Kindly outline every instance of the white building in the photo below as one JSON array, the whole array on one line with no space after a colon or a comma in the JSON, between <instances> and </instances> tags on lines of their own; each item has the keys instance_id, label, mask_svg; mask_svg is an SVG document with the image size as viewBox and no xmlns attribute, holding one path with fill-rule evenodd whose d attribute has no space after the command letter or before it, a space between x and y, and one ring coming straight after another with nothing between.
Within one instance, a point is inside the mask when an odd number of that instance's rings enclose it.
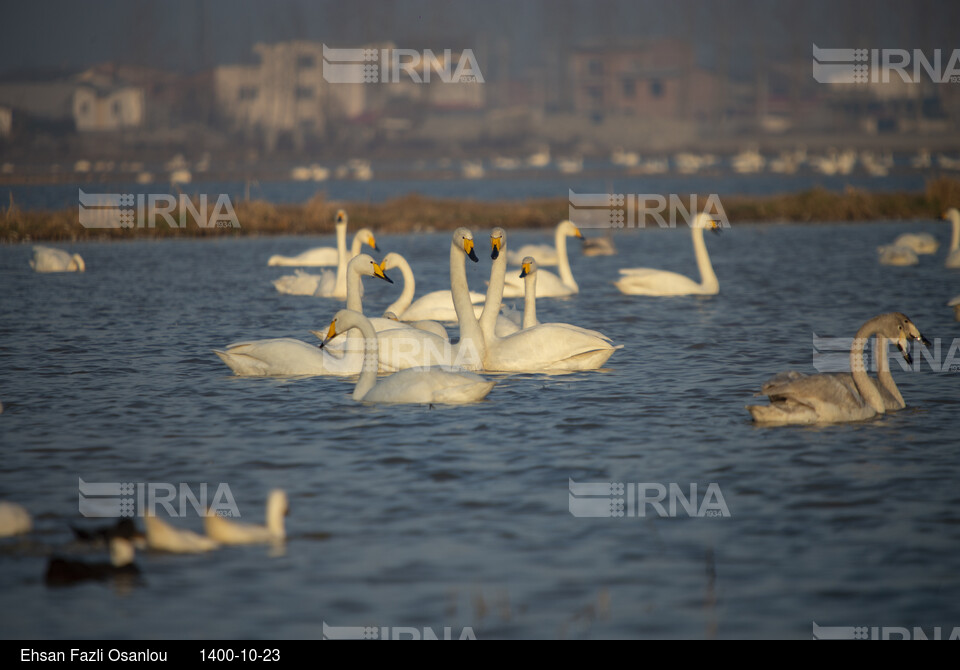
<instances>
[{"instance_id":1,"label":"white building","mask_svg":"<svg viewBox=\"0 0 960 670\"><path fill-rule=\"evenodd\" d=\"M99 87L86 83L80 83L73 94L72 111L78 132L92 132L115 131L142 127L144 122L145 110L144 92L141 88L130 86Z\"/></svg>"}]
</instances>

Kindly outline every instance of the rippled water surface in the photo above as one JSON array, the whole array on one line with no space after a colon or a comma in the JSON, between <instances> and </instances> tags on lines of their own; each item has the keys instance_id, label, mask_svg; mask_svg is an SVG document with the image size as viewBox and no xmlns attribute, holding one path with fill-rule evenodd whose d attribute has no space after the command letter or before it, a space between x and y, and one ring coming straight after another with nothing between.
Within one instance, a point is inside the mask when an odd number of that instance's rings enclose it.
<instances>
[{"instance_id":1,"label":"rippled water surface","mask_svg":"<svg viewBox=\"0 0 960 670\"><path fill-rule=\"evenodd\" d=\"M325 299L277 295L269 281L288 270L266 267L267 256L333 242L330 238L277 238L74 244L87 262L86 274L36 275L28 268L29 246L0 246L0 444L0 498L21 502L34 514L36 531L25 539L0 541L1 628L3 637L320 637L323 624L472 630L477 637L811 637L811 622L831 626L960 626L960 511L957 374L929 364L895 374L909 408L872 422L823 428L757 429L743 408L769 374L791 368L812 372L812 335L850 337L869 316L901 310L942 345L939 362L949 366L950 344L960 331L946 300L960 292L960 274L943 269L943 252L912 268L879 267L875 247L905 230L932 232L947 243L944 223L756 226L734 224L732 229L708 242L722 289L714 298L623 297L611 284L619 267L653 266L696 274L687 229L634 231L617 235L618 256L572 259L582 293L568 300L540 300L539 318L598 328L624 345L601 371L560 376L502 376L487 401L463 408L367 407L350 400L351 380L318 377L292 380L235 378L210 350L241 338L288 336L314 341L308 329L325 327L340 304ZM289 540L282 556L259 547L226 549L204 556L138 555L145 583L129 590L98 583L50 591L42 580L47 553L73 553L68 524L91 524L77 512L77 478L92 482L228 483L245 520L260 520L267 490L281 486L290 493ZM668 517L576 518L567 508L569 481L681 484L718 485L730 517ZM449 233L377 238L383 250L403 252L417 272L419 293L446 285ZM401 279L397 286L366 280L366 310L375 314L395 298ZM491 262L485 253L470 271L471 286L481 291ZM511 245L544 239L544 233L512 233ZM199 530L202 522L190 508L177 525ZM474 231L483 250L487 231Z\"/></svg>"}]
</instances>

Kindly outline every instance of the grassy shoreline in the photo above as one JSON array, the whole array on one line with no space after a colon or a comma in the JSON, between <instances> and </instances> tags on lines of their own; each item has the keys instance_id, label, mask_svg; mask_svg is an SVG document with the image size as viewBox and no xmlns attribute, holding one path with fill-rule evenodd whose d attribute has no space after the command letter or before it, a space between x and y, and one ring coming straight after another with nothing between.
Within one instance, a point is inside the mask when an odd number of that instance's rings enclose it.
<instances>
[{"instance_id":1,"label":"grassy shoreline","mask_svg":"<svg viewBox=\"0 0 960 670\"><path fill-rule=\"evenodd\" d=\"M341 207L348 211L352 230L366 226L377 232L398 233L450 230L458 226L482 229L499 225L508 228L549 228L568 217L568 201L564 199L544 199L519 202L489 202L428 198L414 194L377 204L329 201L319 197L301 205L278 205L260 201L242 201L233 204L240 228L199 228L190 217L183 228L173 228L160 219L154 227L115 229L89 229L79 225L77 208L54 211L38 210L22 211L12 202L0 212L0 243L24 242L267 235L314 235L332 233L335 211ZM791 194L764 196L732 196L720 198L730 224L753 222L773 223L788 222L804 223L919 219L938 219L948 207L960 207L960 180L941 178L929 182L923 192L875 193L852 189L839 193L818 189ZM697 202L707 202L704 195Z\"/></svg>"}]
</instances>

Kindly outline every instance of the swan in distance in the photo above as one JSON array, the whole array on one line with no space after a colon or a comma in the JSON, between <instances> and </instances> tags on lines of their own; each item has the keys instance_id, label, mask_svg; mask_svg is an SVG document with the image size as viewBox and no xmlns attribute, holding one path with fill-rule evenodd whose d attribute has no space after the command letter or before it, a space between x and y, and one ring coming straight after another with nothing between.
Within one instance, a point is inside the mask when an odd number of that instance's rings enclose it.
<instances>
[{"instance_id":1,"label":"swan in distance","mask_svg":"<svg viewBox=\"0 0 960 670\"><path fill-rule=\"evenodd\" d=\"M0 501L0 537L6 537L26 533L30 531L32 527L32 520L30 515L24 507L18 504L6 501Z\"/></svg>"},{"instance_id":2,"label":"swan in distance","mask_svg":"<svg viewBox=\"0 0 960 670\"><path fill-rule=\"evenodd\" d=\"M311 274L301 270L296 270L294 275L287 275L272 281L278 292L293 295L309 295L319 297L326 297L345 300L347 292L347 268L349 261L360 253L363 244L366 244L376 251L379 251L374 237L370 229L362 228L355 235L349 255L342 253L338 262L336 271L326 270L319 274Z\"/></svg>"},{"instance_id":3,"label":"swan in distance","mask_svg":"<svg viewBox=\"0 0 960 670\"><path fill-rule=\"evenodd\" d=\"M947 268L960 268L960 211L956 208L951 208L946 211L943 218L950 221L952 225L952 229L951 240L945 264Z\"/></svg>"},{"instance_id":4,"label":"swan in distance","mask_svg":"<svg viewBox=\"0 0 960 670\"><path fill-rule=\"evenodd\" d=\"M899 246L895 245L887 245L878 247L879 261L881 265L906 267L907 266L917 265L919 261L917 254L914 250L906 246Z\"/></svg>"},{"instance_id":5,"label":"swan in distance","mask_svg":"<svg viewBox=\"0 0 960 670\"><path fill-rule=\"evenodd\" d=\"M691 234L701 281L697 282L684 275L667 271L648 268L626 268L620 270L621 277L615 284L622 293L629 295L664 296L713 295L719 294L719 283L711 263L703 236L706 229L719 234L722 228L713 218L702 212L697 214L691 227Z\"/></svg>"},{"instance_id":6,"label":"swan in distance","mask_svg":"<svg viewBox=\"0 0 960 670\"><path fill-rule=\"evenodd\" d=\"M85 272L85 263L79 254L70 254L62 250L43 246L33 247L34 257L30 262L31 269L39 273L70 272Z\"/></svg>"},{"instance_id":7,"label":"swan in distance","mask_svg":"<svg viewBox=\"0 0 960 670\"><path fill-rule=\"evenodd\" d=\"M793 371L778 374L763 385L759 394L769 396L770 405L750 405L746 407L757 424L773 425L838 423L869 419L886 412L888 403L896 410L903 399L895 385L887 391L888 399L881 389L867 374L863 359L864 345L873 334L896 342L908 364L911 360L907 346L910 340L926 341L911 320L901 313L889 313L874 317L861 326L854 339L850 354L851 373L808 375Z\"/></svg>"},{"instance_id":8,"label":"swan in distance","mask_svg":"<svg viewBox=\"0 0 960 670\"><path fill-rule=\"evenodd\" d=\"M584 239L578 228L570 221L562 221L555 227L555 237L554 246L543 244L529 244L521 246L517 251L511 251L508 256L508 261L513 265L520 265L523 259L528 256L534 257L539 266L556 266L559 262L558 250L561 246L560 239L569 236L578 237L583 241ZM564 241L564 251L566 246Z\"/></svg>"},{"instance_id":9,"label":"swan in distance","mask_svg":"<svg viewBox=\"0 0 960 670\"><path fill-rule=\"evenodd\" d=\"M337 241L337 247L318 247L310 249L295 256L272 255L268 261L268 266L293 266L297 267L320 266L337 266L341 255L346 252L346 239L348 224L348 218L345 210L339 209L335 217L335 229Z\"/></svg>"},{"instance_id":10,"label":"swan in distance","mask_svg":"<svg viewBox=\"0 0 960 670\"><path fill-rule=\"evenodd\" d=\"M481 400L489 394L495 384L472 372L437 366L401 370L381 379L377 380L378 356L377 334L368 319L361 314L350 310L340 310L335 316L330 325L326 341L343 332L355 328L361 330L365 343L363 369L356 384L352 397L356 402L408 404L463 404Z\"/></svg>"}]
</instances>

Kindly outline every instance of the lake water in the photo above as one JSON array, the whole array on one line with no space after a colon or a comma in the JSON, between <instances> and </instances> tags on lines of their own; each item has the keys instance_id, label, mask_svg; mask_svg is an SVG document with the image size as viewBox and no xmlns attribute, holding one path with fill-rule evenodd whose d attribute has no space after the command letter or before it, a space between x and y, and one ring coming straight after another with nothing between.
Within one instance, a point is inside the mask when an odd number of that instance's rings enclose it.
<instances>
[{"instance_id":1,"label":"lake water","mask_svg":"<svg viewBox=\"0 0 960 670\"><path fill-rule=\"evenodd\" d=\"M503 375L486 402L464 407L367 407L350 400L351 380L319 377L291 380L235 378L210 350L238 339L287 336L314 341L308 330L324 328L340 304L326 299L277 295L269 281L287 270L265 266L268 256L332 243L331 237L143 241L71 244L87 261L85 274L37 275L29 269L30 246L0 246L0 446L0 498L23 503L35 517L34 534L0 542L1 635L8 638L318 638L327 626L413 627L458 636L466 626L479 638L811 637L811 626L945 627L960 626L959 375L923 363L917 371L894 372L909 408L872 422L821 428L757 428L743 408L767 377L786 368L812 372L812 335L850 337L865 320L881 312L903 310L929 339L941 338L941 363L960 330L946 301L960 292L960 274L943 269L943 251L912 268L881 268L874 248L904 231L933 232L945 247L949 228L940 222L814 226L738 224L707 240L722 289L714 298L623 297L611 284L619 267L650 266L696 274L687 229L630 231L616 235L618 256L572 259L582 293L568 300L540 300L539 318L598 328L623 345L602 371L557 376ZM138 554L145 584L129 590L99 583L52 590L43 585L46 556L54 551L100 560L104 554L73 547L68 524L94 525L78 513L79 478L89 482L154 482L228 484L244 519L261 521L267 490L280 486L289 493L288 543L280 556L263 547L228 548L203 556ZM660 516L648 505L645 517L580 518L569 512L569 481L699 485L699 498L715 482L730 516ZM383 250L404 253L418 275L418 293L446 286L449 233L377 237ZM367 280L366 310L377 314L396 296L402 279L395 286ZM486 252L469 270L471 287L481 291L491 263ZM512 247L548 237L525 231L509 235ZM190 506L177 526L200 530L202 523ZM487 251L486 231L474 231L480 251Z\"/></svg>"}]
</instances>

